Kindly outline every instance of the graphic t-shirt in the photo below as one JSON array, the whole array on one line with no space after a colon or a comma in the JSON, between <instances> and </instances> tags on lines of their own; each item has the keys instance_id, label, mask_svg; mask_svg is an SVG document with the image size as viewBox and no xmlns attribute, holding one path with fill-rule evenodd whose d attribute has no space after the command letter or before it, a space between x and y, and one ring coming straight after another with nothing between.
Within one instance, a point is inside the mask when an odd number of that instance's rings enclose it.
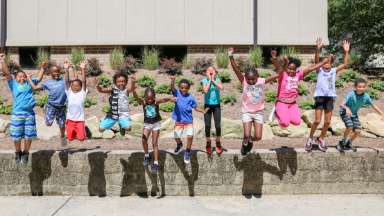
<instances>
[{"instance_id":1,"label":"graphic t-shirt","mask_svg":"<svg viewBox=\"0 0 384 216\"><path fill-rule=\"evenodd\" d=\"M197 107L197 103L194 97L190 94L183 95L179 89L175 89L177 90L171 93L176 97L176 101L174 110L172 116L173 120L177 122L178 123L193 123L193 114L192 116L193 109Z\"/></svg>"},{"instance_id":2,"label":"graphic t-shirt","mask_svg":"<svg viewBox=\"0 0 384 216\"><path fill-rule=\"evenodd\" d=\"M256 84L252 85L248 84L245 78L244 78L243 82L242 105L242 112L245 113L253 113L258 112L264 110L265 105L264 94L265 79L263 78L258 78Z\"/></svg>"},{"instance_id":3,"label":"graphic t-shirt","mask_svg":"<svg viewBox=\"0 0 384 216\"><path fill-rule=\"evenodd\" d=\"M327 72L323 68L319 68L321 69L317 72L317 82L314 96L317 97L336 97L336 85L335 87L336 79L336 68L331 68L331 70Z\"/></svg>"},{"instance_id":4,"label":"graphic t-shirt","mask_svg":"<svg viewBox=\"0 0 384 216\"><path fill-rule=\"evenodd\" d=\"M206 105L216 105L220 104L220 91L215 85L211 83L208 91L205 95L204 93L204 100ZM201 81L202 85L206 85L210 82L212 82L207 78L205 78ZM216 83L221 81L222 80L218 77L216 77L215 81Z\"/></svg>"},{"instance_id":5,"label":"graphic t-shirt","mask_svg":"<svg viewBox=\"0 0 384 216\"><path fill-rule=\"evenodd\" d=\"M279 79L278 96L279 99L283 99L295 100L298 96L298 89L299 83L303 78L303 74L304 76L303 70L298 70L296 73L294 77L289 76L287 72L286 71L282 72L282 74Z\"/></svg>"},{"instance_id":6,"label":"graphic t-shirt","mask_svg":"<svg viewBox=\"0 0 384 216\"><path fill-rule=\"evenodd\" d=\"M368 93L365 92L364 94L360 95L357 94L356 91L350 91L345 97L343 103L344 104L348 107L349 107L351 111L353 116L357 116L358 110L362 107L367 105L372 106L373 104L373 102L371 98Z\"/></svg>"},{"instance_id":7,"label":"graphic t-shirt","mask_svg":"<svg viewBox=\"0 0 384 216\"><path fill-rule=\"evenodd\" d=\"M61 80L53 80L55 79L48 80L42 84L43 89L48 91L48 102L50 105L57 106L65 106L67 100L67 96L65 92L65 82L63 78L59 79Z\"/></svg>"},{"instance_id":8,"label":"graphic t-shirt","mask_svg":"<svg viewBox=\"0 0 384 216\"><path fill-rule=\"evenodd\" d=\"M12 114L32 114L34 113L33 108L34 108L36 103L35 100L33 96L33 91L32 87L28 81L26 81L22 84L18 83L16 80L12 79L8 81L8 85L12 93L13 101ZM36 84L40 81L36 79L32 79L33 83Z\"/></svg>"},{"instance_id":9,"label":"graphic t-shirt","mask_svg":"<svg viewBox=\"0 0 384 216\"><path fill-rule=\"evenodd\" d=\"M159 111L159 105L155 104L144 104L143 108L144 114L144 123L153 124L157 122L161 121L161 117Z\"/></svg>"}]
</instances>

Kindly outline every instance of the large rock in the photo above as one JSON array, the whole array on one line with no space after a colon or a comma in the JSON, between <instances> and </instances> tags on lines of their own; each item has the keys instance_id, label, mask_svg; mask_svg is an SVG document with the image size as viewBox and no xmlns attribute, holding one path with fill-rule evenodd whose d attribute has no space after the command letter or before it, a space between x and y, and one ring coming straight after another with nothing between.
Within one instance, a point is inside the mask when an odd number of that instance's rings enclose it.
<instances>
[{"instance_id":1,"label":"large rock","mask_svg":"<svg viewBox=\"0 0 384 216\"><path fill-rule=\"evenodd\" d=\"M313 120L314 122L315 116L315 110L306 110L302 112L301 117L304 123L309 127L311 127ZM323 119L322 119L320 124L319 127L321 126L322 128L323 123Z\"/></svg>"},{"instance_id":2,"label":"large rock","mask_svg":"<svg viewBox=\"0 0 384 216\"><path fill-rule=\"evenodd\" d=\"M10 122L9 120L1 119L0 120L0 133L5 133L9 127L10 126Z\"/></svg>"},{"instance_id":3,"label":"large rock","mask_svg":"<svg viewBox=\"0 0 384 216\"><path fill-rule=\"evenodd\" d=\"M110 139L114 138L115 135L113 131L111 130L107 130L102 133L102 138L105 139Z\"/></svg>"},{"instance_id":4,"label":"large rock","mask_svg":"<svg viewBox=\"0 0 384 216\"><path fill-rule=\"evenodd\" d=\"M99 133L99 128L100 120L95 116L89 118L85 120L86 128L87 126L89 133L90 131L91 138L95 139L99 139L103 137L102 133L100 131Z\"/></svg>"},{"instance_id":5,"label":"large rock","mask_svg":"<svg viewBox=\"0 0 384 216\"><path fill-rule=\"evenodd\" d=\"M284 137L299 138L304 137L309 133L309 129L307 125L304 123L302 123L298 126L290 125L289 127L285 128L280 127L278 124L272 123L272 131L275 136Z\"/></svg>"},{"instance_id":6,"label":"large rock","mask_svg":"<svg viewBox=\"0 0 384 216\"><path fill-rule=\"evenodd\" d=\"M263 125L262 140L272 140L274 137L274 133L273 135L272 127L268 124L266 123Z\"/></svg>"},{"instance_id":7,"label":"large rock","mask_svg":"<svg viewBox=\"0 0 384 216\"><path fill-rule=\"evenodd\" d=\"M333 135L339 136L343 135L345 129L345 125L341 118L338 116L332 116L331 123L330 127Z\"/></svg>"},{"instance_id":8,"label":"large rock","mask_svg":"<svg viewBox=\"0 0 384 216\"><path fill-rule=\"evenodd\" d=\"M384 122L383 118L379 115L375 113L370 113L365 116L361 117L361 123L363 128L367 131L378 136L383 137L384 137Z\"/></svg>"},{"instance_id":9,"label":"large rock","mask_svg":"<svg viewBox=\"0 0 384 216\"><path fill-rule=\"evenodd\" d=\"M366 131L362 130L360 135L362 136L360 137L371 138L377 138L377 136L376 135Z\"/></svg>"},{"instance_id":10,"label":"large rock","mask_svg":"<svg viewBox=\"0 0 384 216\"><path fill-rule=\"evenodd\" d=\"M37 115L36 116L36 123L37 135L38 139L45 140L49 140L53 138L53 137L60 136L60 130L57 124L55 123L51 126L50 127L46 126L44 117Z\"/></svg>"},{"instance_id":11,"label":"large rock","mask_svg":"<svg viewBox=\"0 0 384 216\"><path fill-rule=\"evenodd\" d=\"M222 130L222 137L225 138L242 139L243 137L243 128L242 121L240 120L235 120L224 118L222 118L221 126Z\"/></svg>"}]
</instances>

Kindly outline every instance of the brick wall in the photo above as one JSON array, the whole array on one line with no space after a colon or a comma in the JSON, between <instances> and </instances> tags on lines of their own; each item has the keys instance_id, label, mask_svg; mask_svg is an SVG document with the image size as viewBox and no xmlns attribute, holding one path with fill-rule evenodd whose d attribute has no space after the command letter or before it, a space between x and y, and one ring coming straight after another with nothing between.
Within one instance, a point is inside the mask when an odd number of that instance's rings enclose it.
<instances>
[{"instance_id":1,"label":"brick wall","mask_svg":"<svg viewBox=\"0 0 384 216\"><path fill-rule=\"evenodd\" d=\"M348 152L341 154L335 150L331 149L326 153L317 152L307 153L302 150L297 150L286 148L271 150L258 150L244 157L238 155L238 151L229 150L220 157L215 156L211 160L202 152L193 152L190 165L185 165L183 161L183 153L176 155L164 151L160 151L160 164L161 168L158 176L151 175L149 170L145 169L142 165L144 154L140 152L126 151L97 151L79 152L75 150L61 151L46 150L32 153L28 166L16 166L14 160L14 153L10 151L0 151L0 195L93 195L125 196L132 195L147 195L158 189L160 193L168 195L249 195L259 196L263 194L321 194L384 193L384 156L383 149L374 150L370 149L360 149L356 152Z\"/></svg>"}]
</instances>

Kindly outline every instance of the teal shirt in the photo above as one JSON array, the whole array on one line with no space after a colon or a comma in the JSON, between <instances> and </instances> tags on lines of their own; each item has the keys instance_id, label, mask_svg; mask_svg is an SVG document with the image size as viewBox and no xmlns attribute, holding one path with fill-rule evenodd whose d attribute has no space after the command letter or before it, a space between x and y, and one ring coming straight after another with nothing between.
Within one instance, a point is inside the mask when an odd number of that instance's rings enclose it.
<instances>
[{"instance_id":1,"label":"teal shirt","mask_svg":"<svg viewBox=\"0 0 384 216\"><path fill-rule=\"evenodd\" d=\"M348 107L349 107L353 115L356 116L360 108L366 105L370 105L369 106L373 105L373 101L372 100L368 93L365 92L364 94L360 95L358 95L355 91L351 91L345 96L344 101L343 103Z\"/></svg>"},{"instance_id":2,"label":"teal shirt","mask_svg":"<svg viewBox=\"0 0 384 216\"><path fill-rule=\"evenodd\" d=\"M204 98L205 104L210 105L216 105L220 104L220 90L213 84L211 84L209 89L207 93L205 95L204 93ZM204 78L201 82L203 86L206 85L210 82L208 78ZM216 77L215 82L219 82L222 80L218 77Z\"/></svg>"}]
</instances>

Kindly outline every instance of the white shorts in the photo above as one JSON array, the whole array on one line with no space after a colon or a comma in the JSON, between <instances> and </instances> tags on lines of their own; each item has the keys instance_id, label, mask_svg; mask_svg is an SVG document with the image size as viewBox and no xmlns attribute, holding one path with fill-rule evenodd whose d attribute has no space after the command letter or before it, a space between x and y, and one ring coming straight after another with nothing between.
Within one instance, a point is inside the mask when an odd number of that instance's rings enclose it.
<instances>
[{"instance_id":1,"label":"white shorts","mask_svg":"<svg viewBox=\"0 0 384 216\"><path fill-rule=\"evenodd\" d=\"M263 112L258 112L254 113L242 113L242 120L245 124L245 122L250 122L255 121L256 123L263 124L264 120L263 122Z\"/></svg>"},{"instance_id":2,"label":"white shorts","mask_svg":"<svg viewBox=\"0 0 384 216\"><path fill-rule=\"evenodd\" d=\"M150 130L150 131L154 130L152 131L157 131L161 129L161 123L160 121L152 124L148 123L144 123L144 128Z\"/></svg>"}]
</instances>

